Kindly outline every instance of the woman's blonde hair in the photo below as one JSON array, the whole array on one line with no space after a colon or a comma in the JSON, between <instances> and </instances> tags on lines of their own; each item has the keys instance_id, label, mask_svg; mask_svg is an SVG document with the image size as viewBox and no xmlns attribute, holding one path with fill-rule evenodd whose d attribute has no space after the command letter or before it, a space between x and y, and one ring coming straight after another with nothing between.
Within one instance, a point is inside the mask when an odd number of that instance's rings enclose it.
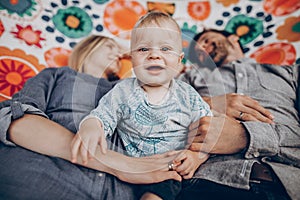
<instances>
[{"instance_id":1,"label":"woman's blonde hair","mask_svg":"<svg viewBox=\"0 0 300 200\"><path fill-rule=\"evenodd\" d=\"M83 66L85 61L97 48L103 44L108 40L112 40L112 39L105 36L95 35L91 35L81 41L77 44L76 45L72 51L72 52L68 60L68 65L75 70L81 72L83 72Z\"/></svg>"}]
</instances>

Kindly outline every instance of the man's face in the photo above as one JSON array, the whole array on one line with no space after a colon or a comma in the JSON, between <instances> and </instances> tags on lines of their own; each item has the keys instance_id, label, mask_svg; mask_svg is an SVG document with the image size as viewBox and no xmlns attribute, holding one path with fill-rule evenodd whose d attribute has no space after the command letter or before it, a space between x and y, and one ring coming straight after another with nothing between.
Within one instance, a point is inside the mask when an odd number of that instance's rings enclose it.
<instances>
[{"instance_id":1,"label":"man's face","mask_svg":"<svg viewBox=\"0 0 300 200\"><path fill-rule=\"evenodd\" d=\"M217 66L221 66L223 62L226 58L228 55L228 47L229 49L231 45L230 43L226 37L219 33L213 32L206 32L197 40L197 44L195 45L195 49L197 57L200 62L204 64L210 63L212 63L207 61L212 59Z\"/></svg>"}]
</instances>

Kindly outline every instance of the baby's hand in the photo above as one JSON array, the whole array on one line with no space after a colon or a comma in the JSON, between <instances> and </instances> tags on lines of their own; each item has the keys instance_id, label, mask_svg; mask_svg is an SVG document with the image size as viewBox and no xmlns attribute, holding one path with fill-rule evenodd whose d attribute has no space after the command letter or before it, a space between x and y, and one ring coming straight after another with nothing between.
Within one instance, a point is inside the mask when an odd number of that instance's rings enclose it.
<instances>
[{"instance_id":1,"label":"baby's hand","mask_svg":"<svg viewBox=\"0 0 300 200\"><path fill-rule=\"evenodd\" d=\"M81 125L80 129L74 137L72 142L71 145L71 150L72 162L76 163L77 161L77 156L80 154L82 161L82 162L85 166L88 162L88 158L91 159L94 157L98 143L99 143L102 151L105 155L107 148L107 144L103 129L101 124L99 120L95 118L89 118L84 121Z\"/></svg>"},{"instance_id":2,"label":"baby's hand","mask_svg":"<svg viewBox=\"0 0 300 200\"><path fill-rule=\"evenodd\" d=\"M184 150L173 160L175 166L174 169L175 170L185 179L189 179L192 178L195 172L201 164L205 162L208 159L209 155L205 153L200 152L196 152L189 150Z\"/></svg>"}]
</instances>

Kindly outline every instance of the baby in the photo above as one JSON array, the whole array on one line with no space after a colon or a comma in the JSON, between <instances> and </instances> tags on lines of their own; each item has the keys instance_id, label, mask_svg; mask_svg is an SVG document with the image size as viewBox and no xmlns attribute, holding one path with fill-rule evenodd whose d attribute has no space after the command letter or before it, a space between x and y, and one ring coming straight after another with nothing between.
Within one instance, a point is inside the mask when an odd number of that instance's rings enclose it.
<instances>
[{"instance_id":1,"label":"baby","mask_svg":"<svg viewBox=\"0 0 300 200\"><path fill-rule=\"evenodd\" d=\"M97 145L100 144L102 151L105 153L107 147L106 138L116 132L121 139L128 155L136 157L153 155L175 150L184 150L187 146L187 127L193 122L204 116L212 115L208 105L204 102L200 96L190 85L175 79L182 69L181 62L184 56L182 50L181 31L177 23L173 18L166 14L158 12L150 12L141 18L137 23L132 31L131 40L131 55L134 73L137 77L125 79L120 82L106 95L99 102L98 107L82 120L79 130L74 140L72 148L72 156L76 158L79 150L84 162L94 154ZM152 184L140 186L138 190L142 199L174 199L180 190L180 182L172 180L168 180L161 183ZM195 171L204 160L199 158L199 153L186 150L177 157L174 161L174 165L170 165L170 168L176 171L185 178L191 178Z\"/></svg>"}]
</instances>

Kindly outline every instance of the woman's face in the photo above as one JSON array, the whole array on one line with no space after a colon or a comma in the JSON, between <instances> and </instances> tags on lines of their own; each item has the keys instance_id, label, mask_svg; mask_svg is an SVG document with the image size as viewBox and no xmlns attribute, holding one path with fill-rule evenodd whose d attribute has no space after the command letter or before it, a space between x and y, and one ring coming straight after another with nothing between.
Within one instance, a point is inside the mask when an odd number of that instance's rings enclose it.
<instances>
[{"instance_id":1,"label":"woman's face","mask_svg":"<svg viewBox=\"0 0 300 200\"><path fill-rule=\"evenodd\" d=\"M120 56L120 49L118 45L114 41L109 39L110 40L106 40L103 44L96 48L93 52L87 59L84 65L85 69L86 74L87 73L91 72L91 75L99 77L103 77L106 78L110 74L114 74L118 73L121 67L119 60ZM103 72L103 74L95 75L100 72Z\"/></svg>"}]
</instances>

